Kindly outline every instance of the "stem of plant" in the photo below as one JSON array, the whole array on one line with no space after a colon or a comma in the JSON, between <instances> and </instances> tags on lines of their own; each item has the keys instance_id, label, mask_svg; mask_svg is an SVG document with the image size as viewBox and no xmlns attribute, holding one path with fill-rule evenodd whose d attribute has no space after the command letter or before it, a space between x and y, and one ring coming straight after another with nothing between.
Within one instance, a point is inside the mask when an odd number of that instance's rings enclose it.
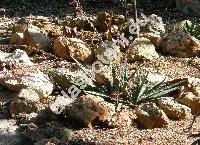
<instances>
[{"instance_id":1,"label":"stem of plant","mask_svg":"<svg viewBox=\"0 0 200 145\"><path fill-rule=\"evenodd\" d=\"M108 40L111 41L112 41L112 35L111 32L112 34L111 30L112 26L112 22L113 12L111 10L110 14L110 18L109 27Z\"/></svg>"},{"instance_id":2,"label":"stem of plant","mask_svg":"<svg viewBox=\"0 0 200 145\"><path fill-rule=\"evenodd\" d=\"M126 11L124 11L125 23L127 20L127 0L124 0L124 10Z\"/></svg>"},{"instance_id":3,"label":"stem of plant","mask_svg":"<svg viewBox=\"0 0 200 145\"><path fill-rule=\"evenodd\" d=\"M137 37L138 39L139 37L139 28L137 18L138 20L137 15L137 5L136 7L137 3L136 5L136 0L133 0L133 14L134 22L136 23L137 31L137 35L136 33Z\"/></svg>"}]
</instances>

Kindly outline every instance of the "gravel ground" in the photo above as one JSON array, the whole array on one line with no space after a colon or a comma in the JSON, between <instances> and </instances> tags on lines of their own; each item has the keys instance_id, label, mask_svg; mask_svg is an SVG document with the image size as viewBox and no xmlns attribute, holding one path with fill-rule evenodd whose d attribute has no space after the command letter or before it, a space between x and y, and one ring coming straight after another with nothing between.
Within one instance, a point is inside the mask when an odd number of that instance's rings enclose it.
<instances>
[{"instance_id":1,"label":"gravel ground","mask_svg":"<svg viewBox=\"0 0 200 145\"><path fill-rule=\"evenodd\" d=\"M147 61L140 63L142 62L137 62L133 64L130 65L130 68L135 68L135 66L140 65L142 70L142 71L147 72L163 75L169 77L169 79L175 79L187 77L193 77L200 78L200 59L199 57L193 58L179 58L171 56L165 56L161 55L158 60Z\"/></svg>"},{"instance_id":2,"label":"gravel ground","mask_svg":"<svg viewBox=\"0 0 200 145\"><path fill-rule=\"evenodd\" d=\"M142 129L136 126L132 126L128 128L127 127L123 128L107 129L102 129L86 128L79 130L75 131L72 139L75 141L71 144L91 144L112 145L135 145L139 144L146 145L155 145L153 144L160 145L166 144L169 145L187 145L192 144L195 140L195 138L189 137L188 136L192 133L200 131L200 117L197 118L190 131L188 129L191 125L193 117L191 117L184 120L178 121L170 121L170 123L167 128L144 129Z\"/></svg>"},{"instance_id":3,"label":"gravel ground","mask_svg":"<svg viewBox=\"0 0 200 145\"><path fill-rule=\"evenodd\" d=\"M95 144L106 145L126 145L131 144L154 145L152 144L161 145L165 144L170 145L176 144L179 145L189 145L196 140L193 138L188 138L189 134L194 133L200 131L200 117L197 118L193 125L191 130L189 131L186 129L191 125L193 118L191 117L184 120L178 121L171 121L167 128L146 129L142 129L135 121L133 126L129 127L111 129L105 128L86 128L75 130L71 140L68 144L79 145L91 145ZM47 3L46 0L42 1L19 1L15 4L12 0L2 0L0 7L6 9L5 13L0 12L0 16L3 16L4 14L9 17L26 16L31 14L36 15L52 16L53 15L62 18L66 16L66 14L74 12L74 7L69 5L69 2L62 1L62 5L54 0ZM148 62L144 62L140 63L143 72L147 72L155 73L167 76L171 79L181 78L190 76L200 78L200 58L189 59L185 58L179 58L168 56L161 56L159 59ZM179 13L175 13L171 16L172 12L164 13L165 9L155 9L155 5L151 7L144 8L144 12L150 13L155 13L159 15L163 16L165 22L170 23L177 19L181 20L188 17L183 17ZM6 128L7 125L4 120L0 120L0 145L4 136L5 138L10 140L14 139L16 127L14 123L10 123L13 128ZM130 69L134 69L140 62L136 62L137 63L130 64ZM99 11L107 9L106 5L102 5L98 10ZM96 6L92 9L97 9ZM10 130L10 133L7 131L4 130ZM87 10L91 12L91 9Z\"/></svg>"},{"instance_id":4,"label":"gravel ground","mask_svg":"<svg viewBox=\"0 0 200 145\"><path fill-rule=\"evenodd\" d=\"M192 123L193 118L191 115L189 118L179 121L171 121L167 128L143 129L135 123L135 125L127 128L128 127L121 128L109 129L86 128L75 131L73 136L74 142L70 144L89 144L112 145L130 145L128 144L135 145L139 144L146 145L161 145L165 144L170 145L187 145L191 144L196 140L193 138L188 138L189 134L194 133L200 131L200 118L198 116L190 131L188 129ZM141 68L143 72L148 72L155 73L169 77L169 79L174 79L188 77L187 76L200 78L199 73L200 75L200 68L199 70L200 62L200 58L189 59L187 58L178 58L170 56L162 56L158 59L150 62L149 61L140 63L141 64ZM137 62L133 64L130 64L130 68L135 68L139 63Z\"/></svg>"}]
</instances>

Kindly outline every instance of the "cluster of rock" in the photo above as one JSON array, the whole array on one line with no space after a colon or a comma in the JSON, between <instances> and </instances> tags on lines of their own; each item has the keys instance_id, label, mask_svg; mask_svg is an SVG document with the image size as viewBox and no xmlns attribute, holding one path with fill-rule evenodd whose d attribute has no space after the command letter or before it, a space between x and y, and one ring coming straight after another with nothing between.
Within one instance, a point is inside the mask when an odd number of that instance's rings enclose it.
<instances>
[{"instance_id":1,"label":"cluster of rock","mask_svg":"<svg viewBox=\"0 0 200 145\"><path fill-rule=\"evenodd\" d=\"M72 76L82 77L80 71L68 70L61 68L57 70L51 69L48 71L42 72L28 72L22 73L19 78L14 78L6 76L0 78L0 84L8 89L8 90L18 92L15 96L10 98L10 101L2 100L1 104L5 104L4 101L9 103L8 109L11 117L20 118L21 123L34 123L47 120L53 120L56 118L56 114L50 110L49 105L42 101L51 97L55 85L59 83L62 88L67 88L72 84L73 80ZM196 78L192 78L182 87L178 96L172 97L161 97L158 101L154 102L143 103L137 106L135 110L136 110L137 120L141 123L147 128L163 127L168 125L170 119L175 120L179 119L183 119L192 114L190 113L198 113L200 104L200 81ZM102 122L113 127L126 126L130 126L133 118L130 117L131 112L125 108L118 112L116 112L114 104L109 103L105 101L101 98L96 96L90 95L83 95L74 100L68 105L64 109L63 113L72 118L76 120L82 124L91 127L97 122ZM14 64L18 66L24 64L32 64L30 60L28 62L27 57L19 57L17 58L22 61L16 61ZM8 59L10 61L14 61L16 57L13 57ZM2 52L2 56L6 56L6 54ZM2 60L6 62L7 57ZM13 56L18 53L14 52ZM150 75L148 78L151 79ZM22 53L26 54L25 52Z\"/></svg>"},{"instance_id":2,"label":"cluster of rock","mask_svg":"<svg viewBox=\"0 0 200 145\"><path fill-rule=\"evenodd\" d=\"M83 38L86 35L93 35L93 38L96 32L89 34L89 32L96 31L109 35L109 33L114 36L117 32L119 26L124 23L124 18L120 15L113 15L109 13L103 12L105 13L99 13L96 19L86 20L90 18L84 19L77 18L75 19L68 19L62 22L62 24L57 25L50 23L48 19L42 17L36 18L36 20L31 23L33 24L28 24L27 19L24 18L15 23L13 29L14 33L10 36L10 43L15 44L22 45L26 46L25 50L28 55L42 51L49 51L51 50L59 56L59 57L68 61L72 60L74 58L79 61L86 62L90 61L94 61L94 58L99 59L98 56L107 51L112 43L114 43L119 47L114 47L115 51L117 52L116 59L119 59L122 52L117 50L119 48L123 51L125 50L127 59L131 62L139 60L149 60L156 59L160 56L158 52L161 52L179 57L184 57L199 56L200 46L199 40L181 31L181 29L187 21L184 21L177 25L172 25L166 28L175 29L170 32L167 30L168 36L162 37L165 32L165 27L163 23L162 18L154 14L150 15L147 20L149 20L145 26L141 26L140 31L140 38L133 40L131 38L125 38L125 40L118 39L117 43L113 42L110 42L103 44L106 47L102 47L102 45L95 49L90 46L85 42L76 36L80 35L84 35ZM102 42L98 40L100 43Z\"/></svg>"},{"instance_id":3,"label":"cluster of rock","mask_svg":"<svg viewBox=\"0 0 200 145\"><path fill-rule=\"evenodd\" d=\"M101 60L101 56L105 55L104 60L109 63L120 63L123 58L122 44L118 42L118 47L112 47L114 42L108 42L101 44L98 48L93 49L85 42L78 38L74 38L76 32L75 28L80 31L85 30L94 31L95 27L99 33L108 33L111 25L113 30L125 22L123 16L113 16L108 13L100 13L96 19L90 22L79 18L66 21L61 25L49 24L49 20L43 17L39 17L30 25L26 19L22 19L15 23L13 29L14 33L10 37L10 43L23 46L24 50L17 49L11 53L0 52L0 85L6 88L10 91L14 91L15 95L8 100L0 100L2 104L9 104L8 108L11 118L17 118L21 124L30 124L22 126L23 137L37 145L41 144L54 142L58 143L68 141L71 131L58 124L45 124L47 129L41 128L35 124L43 122L55 120L58 115L51 111L48 101L44 103L43 101L53 97L52 94L58 84L62 88L66 89L73 84L73 80L72 76L82 77L80 71L73 71L62 68L56 69L51 69L47 71L37 70L31 71L22 69L29 67L33 67L34 63L30 61L28 56L35 53L52 51L65 60L70 61L74 58L79 61L84 62L94 61L94 58ZM200 49L200 42L195 38L185 33L179 31L175 31L162 39L161 35L165 32L164 25L161 18L154 14L150 16L150 20L145 27L141 30L140 37L130 42L126 47L125 51L127 59L130 62L141 60L151 60L159 58L158 50L159 51L180 57L185 57L198 56ZM200 104L200 81L195 85L189 82L183 87L179 96L173 97L164 97L155 102L142 103L135 108L136 112L137 120L147 128L151 128L167 126L170 120L179 119L183 119L192 113L198 113ZM64 108L63 114L77 121L86 126L91 127L97 123L100 122L113 127L128 126L132 125L133 116L131 118L132 111L124 107L117 113L114 105L97 96L91 95L81 95ZM109 68L105 65L102 74L95 73L95 78L98 83L105 83L109 81ZM14 71L9 69L14 67Z\"/></svg>"}]
</instances>

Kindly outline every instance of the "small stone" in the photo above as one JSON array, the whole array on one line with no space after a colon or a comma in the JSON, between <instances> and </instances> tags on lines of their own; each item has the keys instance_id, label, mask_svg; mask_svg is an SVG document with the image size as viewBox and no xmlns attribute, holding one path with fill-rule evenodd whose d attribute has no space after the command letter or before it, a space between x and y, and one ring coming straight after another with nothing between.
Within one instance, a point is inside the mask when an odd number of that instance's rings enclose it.
<instances>
[{"instance_id":1,"label":"small stone","mask_svg":"<svg viewBox=\"0 0 200 145\"><path fill-rule=\"evenodd\" d=\"M0 106L3 106L11 102L13 99L14 98L16 97L18 93L9 91L7 90L3 90L1 91L0 92Z\"/></svg>"},{"instance_id":2,"label":"small stone","mask_svg":"<svg viewBox=\"0 0 200 145\"><path fill-rule=\"evenodd\" d=\"M104 84L109 82L110 81L110 77L112 73L111 71L112 71L110 66L104 65L102 69L100 70L103 70L99 72L95 72L95 79L97 83Z\"/></svg>"},{"instance_id":3,"label":"small stone","mask_svg":"<svg viewBox=\"0 0 200 145\"><path fill-rule=\"evenodd\" d=\"M33 90L29 88L25 89L22 89L18 95L18 98L21 99L25 100L26 101L31 101L36 103L40 101L40 98L38 94Z\"/></svg>"},{"instance_id":4,"label":"small stone","mask_svg":"<svg viewBox=\"0 0 200 145\"><path fill-rule=\"evenodd\" d=\"M103 62L102 63L107 65L111 63L115 64L119 64L121 61L122 57L122 53L120 51L120 47L113 45L113 43L114 42L108 42L110 41L103 43L96 49L96 50L95 54L99 61ZM112 45L114 46L113 48Z\"/></svg>"},{"instance_id":5,"label":"small stone","mask_svg":"<svg viewBox=\"0 0 200 145\"><path fill-rule=\"evenodd\" d=\"M129 110L126 108L122 108L120 111L113 115L110 121L109 122L109 126L112 127L130 127L132 124L132 119L130 117L130 110Z\"/></svg>"},{"instance_id":6,"label":"small stone","mask_svg":"<svg viewBox=\"0 0 200 145\"><path fill-rule=\"evenodd\" d=\"M28 25L28 21L27 18L22 18L20 19L15 23L13 27L13 31L19 33L25 33L23 32L27 29Z\"/></svg>"},{"instance_id":7,"label":"small stone","mask_svg":"<svg viewBox=\"0 0 200 145\"><path fill-rule=\"evenodd\" d=\"M25 139L24 141L30 140L28 141L30 142L37 142L46 139L57 138L61 142L65 142L71 139L72 133L73 133L72 130L67 128L60 124L56 122L46 122L48 123L44 123L42 126L38 126L32 123L31 124L23 125L21 128L21 133L24 139Z\"/></svg>"},{"instance_id":8,"label":"small stone","mask_svg":"<svg viewBox=\"0 0 200 145\"><path fill-rule=\"evenodd\" d=\"M55 137L52 138L48 139L41 139L41 140L36 142L36 143L33 144L35 145L60 145L61 143L62 142Z\"/></svg>"},{"instance_id":9,"label":"small stone","mask_svg":"<svg viewBox=\"0 0 200 145\"><path fill-rule=\"evenodd\" d=\"M196 96L198 95L196 95L192 92L186 92L181 95L181 96L176 99L176 101L185 105L191 108L193 114L194 113L199 113L200 111L199 107L200 105L200 95Z\"/></svg>"},{"instance_id":10,"label":"small stone","mask_svg":"<svg viewBox=\"0 0 200 145\"><path fill-rule=\"evenodd\" d=\"M0 144L3 145L11 145L20 144L21 138L19 131L19 127L17 125L16 121L11 119L7 120L3 119L3 121L1 118L0 123L0 135L1 133Z\"/></svg>"},{"instance_id":11,"label":"small stone","mask_svg":"<svg viewBox=\"0 0 200 145\"><path fill-rule=\"evenodd\" d=\"M12 53L8 53L0 52L0 70L4 70L2 69L6 68L8 69L17 67L22 66L32 66L33 64L30 60L26 52L22 50L18 49L17 49Z\"/></svg>"},{"instance_id":12,"label":"small stone","mask_svg":"<svg viewBox=\"0 0 200 145\"><path fill-rule=\"evenodd\" d=\"M93 21L91 17L87 19L90 19L90 21L86 20L85 18L83 19L79 17L77 18L71 19L67 21L65 21L63 22L63 26L65 26L69 27L73 29L73 28L77 28L78 32L79 30L90 31L94 31L94 28L92 27L93 23Z\"/></svg>"},{"instance_id":13,"label":"small stone","mask_svg":"<svg viewBox=\"0 0 200 145\"><path fill-rule=\"evenodd\" d=\"M165 127L169 124L169 120L167 116L166 115L163 110L162 110L158 107L157 107L155 103L151 102L147 102L149 103L143 103L136 107L136 110L137 120L141 123L147 128L151 129L154 128Z\"/></svg>"},{"instance_id":14,"label":"small stone","mask_svg":"<svg viewBox=\"0 0 200 145\"><path fill-rule=\"evenodd\" d=\"M169 119L183 119L190 115L191 115L191 109L188 107L184 105L177 103L173 97L163 97L159 99L158 102L158 106L165 112Z\"/></svg>"},{"instance_id":15,"label":"small stone","mask_svg":"<svg viewBox=\"0 0 200 145\"><path fill-rule=\"evenodd\" d=\"M114 25L118 25L116 26L122 25L125 21L125 19L123 15L114 15L112 19L112 24Z\"/></svg>"},{"instance_id":16,"label":"small stone","mask_svg":"<svg viewBox=\"0 0 200 145\"><path fill-rule=\"evenodd\" d=\"M140 60L150 60L150 61L154 59L157 59L159 56L155 49L154 45L151 43L149 39L145 38L136 38L130 45L127 51L126 52L127 56L127 60L130 62L132 62Z\"/></svg>"},{"instance_id":17,"label":"small stone","mask_svg":"<svg viewBox=\"0 0 200 145\"><path fill-rule=\"evenodd\" d=\"M102 122L109 121L114 114L115 112L115 107L113 104L109 103L107 103L103 98L96 96L90 95L86 95L78 98L70 105L72 106L67 107L66 111L68 112L71 117L80 122L80 123L89 127L92 127L92 123L97 119Z\"/></svg>"},{"instance_id":18,"label":"small stone","mask_svg":"<svg viewBox=\"0 0 200 145\"><path fill-rule=\"evenodd\" d=\"M0 84L7 88L8 89L12 91L16 91L17 92L21 91L21 89L31 88L32 89L38 94L40 98L44 98L51 94L53 90L53 84L50 80L47 75L39 71L36 73L24 72L24 73L19 75L19 79L18 77L11 77L5 76L1 78L0 76Z\"/></svg>"},{"instance_id":19,"label":"small stone","mask_svg":"<svg viewBox=\"0 0 200 145\"><path fill-rule=\"evenodd\" d=\"M40 52L38 51L45 51L49 50L49 49L51 46L50 42L50 38L47 36L41 33L39 28L35 27L31 27L33 28L27 28L24 33L24 42L26 46L27 44L28 48L26 51L28 54Z\"/></svg>"},{"instance_id":20,"label":"small stone","mask_svg":"<svg viewBox=\"0 0 200 145\"><path fill-rule=\"evenodd\" d=\"M149 20L145 26L143 27L141 27L141 32L148 33L153 33L159 35L163 34L164 32L165 34L165 28L163 22L162 17L160 17L154 14L153 14L149 16L148 19Z\"/></svg>"},{"instance_id":21,"label":"small stone","mask_svg":"<svg viewBox=\"0 0 200 145\"><path fill-rule=\"evenodd\" d=\"M172 24L168 25L167 24L166 30L169 35L169 33L173 33L177 32L182 31L183 28L186 24L186 22L189 26L193 23L189 20L184 20L180 22L176 22Z\"/></svg>"},{"instance_id":22,"label":"small stone","mask_svg":"<svg viewBox=\"0 0 200 145\"><path fill-rule=\"evenodd\" d=\"M58 56L64 59L69 61L70 60L74 60L70 57L72 57L78 60L79 61L86 61L90 60L92 53L89 47L87 47L83 41L79 39L75 38L58 37L54 42L53 49Z\"/></svg>"}]
</instances>

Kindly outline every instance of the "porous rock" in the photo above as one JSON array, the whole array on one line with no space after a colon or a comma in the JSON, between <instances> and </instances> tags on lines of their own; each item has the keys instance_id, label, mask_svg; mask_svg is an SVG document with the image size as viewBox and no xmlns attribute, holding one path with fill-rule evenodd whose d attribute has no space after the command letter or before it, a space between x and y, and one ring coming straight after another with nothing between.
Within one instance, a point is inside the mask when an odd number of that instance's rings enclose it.
<instances>
[{"instance_id":1,"label":"porous rock","mask_svg":"<svg viewBox=\"0 0 200 145\"><path fill-rule=\"evenodd\" d=\"M149 103L143 103L136 107L136 110L137 120L147 128L153 129L152 128L166 127L168 125L169 121L168 117L166 115L163 110L162 110L157 106L156 105L156 104L152 102L147 102Z\"/></svg>"},{"instance_id":2,"label":"porous rock","mask_svg":"<svg viewBox=\"0 0 200 145\"><path fill-rule=\"evenodd\" d=\"M158 102L158 106L165 112L169 119L183 119L190 115L191 111L192 110L188 107L184 105L177 103L173 97L163 97L159 99Z\"/></svg>"},{"instance_id":3,"label":"porous rock","mask_svg":"<svg viewBox=\"0 0 200 145\"><path fill-rule=\"evenodd\" d=\"M145 38L137 38L129 45L129 49L128 47L126 54L127 54L127 59L129 62L133 62L139 60L150 60L157 59L159 56L155 49L154 45L153 45L149 39Z\"/></svg>"},{"instance_id":4,"label":"porous rock","mask_svg":"<svg viewBox=\"0 0 200 145\"><path fill-rule=\"evenodd\" d=\"M113 104L105 102L103 98L97 96L89 95L85 95L78 98L72 103L70 107L67 107L67 111L71 117L80 122L80 123L89 127L91 127L95 120L96 119L103 122L110 120L112 116L115 112L115 107Z\"/></svg>"},{"instance_id":5,"label":"porous rock","mask_svg":"<svg viewBox=\"0 0 200 145\"><path fill-rule=\"evenodd\" d=\"M66 60L72 60L72 57L78 60L79 61L86 61L90 59L92 54L92 52L90 48L85 45L85 44L82 40L75 38L58 37L54 42L53 49L56 54L60 57Z\"/></svg>"},{"instance_id":6,"label":"porous rock","mask_svg":"<svg viewBox=\"0 0 200 145\"><path fill-rule=\"evenodd\" d=\"M198 56L200 51L200 44L199 40L192 36L183 32L176 32L171 34L170 34L164 38L162 44L161 48L160 48L163 53L165 53L177 56L178 57L187 57Z\"/></svg>"}]
</instances>

